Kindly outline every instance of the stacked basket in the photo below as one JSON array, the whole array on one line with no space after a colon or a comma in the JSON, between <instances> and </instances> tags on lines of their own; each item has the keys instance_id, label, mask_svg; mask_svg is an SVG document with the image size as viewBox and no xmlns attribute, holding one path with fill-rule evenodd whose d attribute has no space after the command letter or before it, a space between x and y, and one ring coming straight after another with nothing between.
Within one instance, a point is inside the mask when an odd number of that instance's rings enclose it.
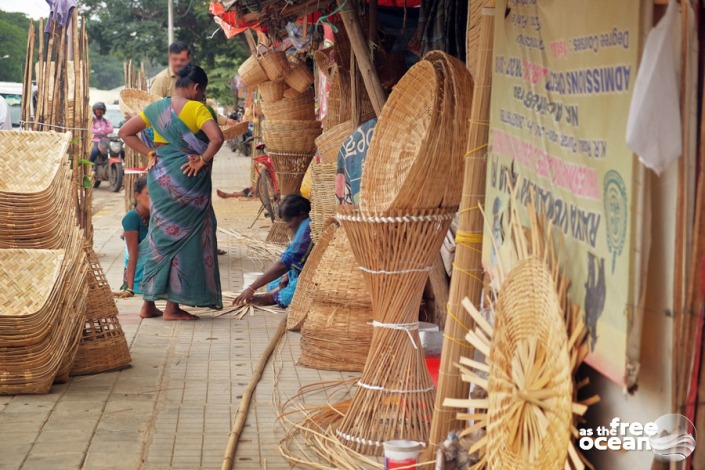
<instances>
[{"instance_id":1,"label":"stacked basket","mask_svg":"<svg viewBox=\"0 0 705 470\"><path fill-rule=\"evenodd\" d=\"M16 302L30 299L32 295L25 285L26 297L13 298L16 293L4 290L0 304L15 307L7 311L10 316L33 319L40 318L54 307L61 309L57 328L66 339L54 343L64 348L56 378L66 381L69 372L95 373L122 367L130 363L129 349L117 318L117 310L108 284L96 285L96 279L104 277L94 251L83 239L83 235L77 225L72 201L73 191L67 155L70 133L60 134L51 132L1 131L0 136L0 151L6 156L0 164L0 249L12 249L3 253L6 259L17 256L14 264L20 263L48 293L45 305L33 304L33 308L19 309ZM115 334L111 342L92 342L89 355L85 353L89 338L93 336L95 323L112 323ZM37 270L31 264L42 256L55 259L58 267L56 272ZM13 263L2 262L3 268L0 275L15 277L20 271L4 270ZM43 255L30 253L36 249L52 251ZM74 329L63 331L65 321ZM34 386L27 391L40 392L40 388ZM66 274L69 265L76 273ZM81 316L73 318L72 311L78 312ZM32 374L32 370L28 367L25 373ZM18 390L16 380L12 390ZM52 290L60 288L62 292Z\"/></svg>"},{"instance_id":2,"label":"stacked basket","mask_svg":"<svg viewBox=\"0 0 705 470\"><path fill-rule=\"evenodd\" d=\"M259 63L267 78L267 81L260 81L258 86L262 100L262 107L266 119L263 124L263 138L275 167L280 188L281 196L299 193L301 183L316 150L315 140L322 132L321 123L315 119L315 102L312 88L313 75L304 63L288 63L285 53L274 51L260 57ZM276 220L266 240L275 243L287 243L289 239L288 231L282 221Z\"/></svg>"},{"instance_id":3,"label":"stacked basket","mask_svg":"<svg viewBox=\"0 0 705 470\"><path fill-rule=\"evenodd\" d=\"M409 70L392 92L380 116L371 142L362 176L359 208L339 207L338 215L371 293L374 319L372 342L366 364L348 413L335 430L341 442L359 452L381 455L383 441L398 439L426 442L428 438L434 402L435 390L426 366L419 336L419 305L429 272L460 202L467 131L473 85L471 77L461 62L443 53L431 53Z\"/></svg>"},{"instance_id":4,"label":"stacked basket","mask_svg":"<svg viewBox=\"0 0 705 470\"><path fill-rule=\"evenodd\" d=\"M301 364L312 368L331 370L361 371L365 364L372 336L372 312L370 296L365 287L364 279L352 252L345 230L336 229L315 269L310 285L315 287L306 294L312 299L301 332ZM331 224L335 228L338 224Z\"/></svg>"}]
</instances>

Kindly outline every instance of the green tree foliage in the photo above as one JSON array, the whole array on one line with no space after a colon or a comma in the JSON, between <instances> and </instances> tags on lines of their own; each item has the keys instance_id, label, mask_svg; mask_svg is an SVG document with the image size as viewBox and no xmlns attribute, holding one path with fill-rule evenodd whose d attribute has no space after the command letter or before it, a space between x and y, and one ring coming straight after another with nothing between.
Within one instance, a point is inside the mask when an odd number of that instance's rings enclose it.
<instances>
[{"instance_id":1,"label":"green tree foliage","mask_svg":"<svg viewBox=\"0 0 705 470\"><path fill-rule=\"evenodd\" d=\"M0 81L17 82L23 82L24 67L26 52L29 23L29 19L25 14L21 13L8 12L0 11Z\"/></svg>"},{"instance_id":2,"label":"green tree foliage","mask_svg":"<svg viewBox=\"0 0 705 470\"><path fill-rule=\"evenodd\" d=\"M97 43L100 54L113 56L121 61L130 59L137 63L166 66L167 58L167 9L165 0L81 0L81 14L89 19L88 27L89 41ZM208 96L228 105L231 101L228 83L237 72L237 67L250 54L245 40L240 35L228 40L221 31L210 38L217 27L208 11L209 0L174 0L174 15L175 37L191 46L193 61L208 71L211 82ZM92 67L95 71L95 61L102 56L92 56Z\"/></svg>"},{"instance_id":3,"label":"green tree foliage","mask_svg":"<svg viewBox=\"0 0 705 470\"><path fill-rule=\"evenodd\" d=\"M90 80L91 87L106 90L112 89L120 86L124 84L124 72L123 61L112 55L101 55L97 42L91 42L89 48L91 73Z\"/></svg>"}]
</instances>

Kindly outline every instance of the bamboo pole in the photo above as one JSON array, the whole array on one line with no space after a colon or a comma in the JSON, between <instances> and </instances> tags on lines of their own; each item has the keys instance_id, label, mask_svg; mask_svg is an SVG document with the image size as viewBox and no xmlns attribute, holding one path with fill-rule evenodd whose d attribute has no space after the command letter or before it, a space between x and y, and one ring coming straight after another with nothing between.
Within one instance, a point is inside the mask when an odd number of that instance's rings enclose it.
<instances>
[{"instance_id":1,"label":"bamboo pole","mask_svg":"<svg viewBox=\"0 0 705 470\"><path fill-rule=\"evenodd\" d=\"M262 355L246 388L243 394L233 426L225 453L221 470L231 470L233 466L234 457L242 430L244 427L247 417L251 398L266 366L270 357L277 346L281 338L285 334L286 328L286 318L282 318L276 331Z\"/></svg>"},{"instance_id":2,"label":"bamboo pole","mask_svg":"<svg viewBox=\"0 0 705 470\"><path fill-rule=\"evenodd\" d=\"M23 83L23 88L21 110L21 127L25 129L29 129L29 125L27 123L31 117L32 83L34 59L35 29L33 20L30 20L28 34L28 39L24 72Z\"/></svg>"},{"instance_id":3,"label":"bamboo pole","mask_svg":"<svg viewBox=\"0 0 705 470\"><path fill-rule=\"evenodd\" d=\"M252 55L255 56L257 55L257 46L255 41L249 29L243 32L245 36L248 44L248 46Z\"/></svg>"},{"instance_id":4,"label":"bamboo pole","mask_svg":"<svg viewBox=\"0 0 705 470\"><path fill-rule=\"evenodd\" d=\"M475 306L480 304L483 286L481 256L482 235L484 223L483 216L478 207L484 203L486 179L486 149L489 127L488 123L491 92L494 19L494 8L484 8L482 12L480 41L478 53L477 74L474 81L474 89L463 190L459 213L459 223L456 237L457 245L445 326L445 331L438 385L431 428L430 444L422 461L431 459L438 443L445 439L450 430L464 428L465 424L455 418L456 411L443 405L445 398L468 398L469 385L461 380L460 374L454 365L462 355L472 355L473 348L465 343L464 338L473 322L461 316L463 298L468 297Z\"/></svg>"},{"instance_id":5,"label":"bamboo pole","mask_svg":"<svg viewBox=\"0 0 705 470\"><path fill-rule=\"evenodd\" d=\"M337 0L338 4L342 9L340 14L348 36L349 40L366 88L376 115L379 116L387 97L370 57L366 39L363 33L355 8L350 6L348 0Z\"/></svg>"}]
</instances>

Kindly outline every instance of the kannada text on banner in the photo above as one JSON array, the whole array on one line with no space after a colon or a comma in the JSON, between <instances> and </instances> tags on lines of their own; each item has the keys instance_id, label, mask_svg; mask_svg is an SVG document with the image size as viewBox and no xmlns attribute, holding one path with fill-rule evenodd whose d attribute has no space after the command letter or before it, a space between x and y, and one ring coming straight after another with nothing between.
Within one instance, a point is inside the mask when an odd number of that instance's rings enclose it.
<instances>
[{"instance_id":1,"label":"kannada text on banner","mask_svg":"<svg viewBox=\"0 0 705 470\"><path fill-rule=\"evenodd\" d=\"M624 384L628 327L627 314L633 302L630 278L632 263L631 251L634 159L625 142L627 118L638 58L639 0L588 0L580 1L541 0L498 0L496 9L488 174L485 213L492 219L485 231L483 259L487 267L496 262L495 248L502 245L502 227L512 187L523 207L530 203L551 220L559 237L560 255L563 268L572 281L569 297L584 311L591 349L587 362L617 383Z\"/></svg>"}]
</instances>

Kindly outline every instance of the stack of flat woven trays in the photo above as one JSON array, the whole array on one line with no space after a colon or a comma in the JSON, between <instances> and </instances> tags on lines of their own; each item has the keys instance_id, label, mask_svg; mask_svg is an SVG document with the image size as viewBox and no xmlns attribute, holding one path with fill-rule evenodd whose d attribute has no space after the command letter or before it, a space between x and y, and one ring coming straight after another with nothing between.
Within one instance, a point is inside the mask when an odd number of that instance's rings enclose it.
<instances>
[{"instance_id":1,"label":"stack of flat woven trays","mask_svg":"<svg viewBox=\"0 0 705 470\"><path fill-rule=\"evenodd\" d=\"M339 206L337 217L348 236L352 250L370 291L373 311L373 336L365 367L346 416L331 430L343 444L360 453L382 455L384 441L402 439L424 442L428 439L436 391L427 370L419 335L419 305L428 275L460 202L468 121L472 99L473 81L463 63L444 53L434 52L412 67L395 87L382 111L371 142L362 176L359 208Z\"/></svg>"},{"instance_id":2,"label":"stack of flat woven trays","mask_svg":"<svg viewBox=\"0 0 705 470\"><path fill-rule=\"evenodd\" d=\"M239 73L248 86L258 86L262 100L262 107L265 118L263 125L263 138L274 164L282 196L299 193L302 180L316 151L316 139L322 132L321 123L315 118L315 102L312 88L313 74L304 63L290 62L283 51L272 51L260 57L253 56L247 59L239 69ZM289 240L289 234L284 223L276 219L267 237L268 242L286 244Z\"/></svg>"},{"instance_id":3,"label":"stack of flat woven trays","mask_svg":"<svg viewBox=\"0 0 705 470\"><path fill-rule=\"evenodd\" d=\"M127 366L131 361L127 344L117 318L117 309L97 258L77 225L73 200L75 189L72 184L67 152L71 133L17 131L0 131L0 151L6 157L0 161L0 254L0 277L6 277L2 285L12 286L0 292L0 303L14 322L44 320L47 326L57 330L46 337L41 331L34 346L47 338L54 338L52 345L59 347L53 354L62 358L53 380L64 381L71 375L101 372ZM5 393L20 393L18 379L1 366L0 389ZM49 389L44 375L41 386L33 385L22 393L45 393ZM54 270L45 271L36 266L39 260L45 260L48 266L55 266ZM37 363L28 363L24 373L29 377L35 377L33 370ZM25 275L35 279L35 283L15 284L13 278L26 280ZM5 380L12 381L12 388L4 390ZM47 294L35 298L34 288ZM24 333L31 334L33 330L16 327ZM0 349L6 345L0 338ZM51 311L58 307L58 316ZM42 297L46 300L43 304L38 303Z\"/></svg>"}]
</instances>

